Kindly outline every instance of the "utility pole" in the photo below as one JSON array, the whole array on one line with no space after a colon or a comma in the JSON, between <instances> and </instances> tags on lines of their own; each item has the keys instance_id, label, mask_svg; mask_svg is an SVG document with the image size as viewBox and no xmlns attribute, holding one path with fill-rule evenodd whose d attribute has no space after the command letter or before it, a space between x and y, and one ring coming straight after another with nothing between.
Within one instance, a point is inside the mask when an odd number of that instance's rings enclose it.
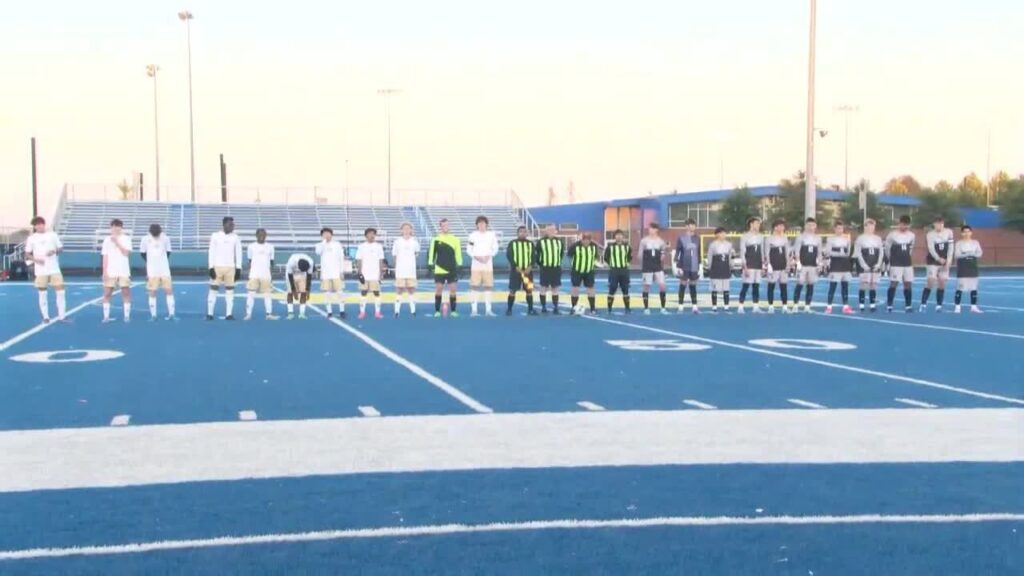
<instances>
[{"instance_id":1,"label":"utility pole","mask_svg":"<svg viewBox=\"0 0 1024 576\"><path fill-rule=\"evenodd\" d=\"M808 85L806 139L805 202L805 217L814 217L816 213L816 185L814 171L814 113L815 91L815 64L816 42L816 0L810 0L810 18L808 64Z\"/></svg>"}]
</instances>

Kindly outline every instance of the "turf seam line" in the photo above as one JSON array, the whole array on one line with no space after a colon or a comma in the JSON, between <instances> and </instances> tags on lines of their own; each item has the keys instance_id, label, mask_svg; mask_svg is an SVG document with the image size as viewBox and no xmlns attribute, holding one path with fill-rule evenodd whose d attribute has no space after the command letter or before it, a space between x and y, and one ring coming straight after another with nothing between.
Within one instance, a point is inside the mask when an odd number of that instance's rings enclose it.
<instances>
[{"instance_id":1,"label":"turf seam line","mask_svg":"<svg viewBox=\"0 0 1024 576\"><path fill-rule=\"evenodd\" d=\"M410 537L483 533L520 532L550 530L636 529L659 527L770 526L787 525L926 524L980 523L991 522L1024 522L1024 513L987 513L982 514L959 514L882 515L878 514L846 515L735 517L726 516L710 517L666 517L610 519L599 520L567 519L478 524L451 524L329 530L295 533L287 533L130 543L126 544L55 548L41 548L0 551L0 561L22 560L76 556L122 555L161 551L273 544L284 544L359 539Z\"/></svg>"}]
</instances>

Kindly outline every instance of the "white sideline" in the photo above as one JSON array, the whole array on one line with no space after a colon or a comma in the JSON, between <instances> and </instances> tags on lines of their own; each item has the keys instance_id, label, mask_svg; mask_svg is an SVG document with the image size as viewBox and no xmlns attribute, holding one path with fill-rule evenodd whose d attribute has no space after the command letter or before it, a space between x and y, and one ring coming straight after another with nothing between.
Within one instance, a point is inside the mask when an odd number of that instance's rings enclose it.
<instances>
[{"instance_id":1,"label":"white sideline","mask_svg":"<svg viewBox=\"0 0 1024 576\"><path fill-rule=\"evenodd\" d=\"M901 403L912 406L923 408L933 409L939 407L933 404L917 400L906 398L894 398L895 401Z\"/></svg>"},{"instance_id":2,"label":"white sideline","mask_svg":"<svg viewBox=\"0 0 1024 576\"><path fill-rule=\"evenodd\" d=\"M816 403L800 399L787 399L788 402L792 404L806 408L815 409L826 409L826 406Z\"/></svg>"},{"instance_id":3,"label":"white sideline","mask_svg":"<svg viewBox=\"0 0 1024 576\"><path fill-rule=\"evenodd\" d=\"M46 324L41 323L15 336L0 344L0 352L5 350L41 331L55 324L60 323L52 319L51 322ZM66 311L65 318L67 318L87 307L95 304L101 301L103 297L98 297L78 305Z\"/></svg>"},{"instance_id":4,"label":"white sideline","mask_svg":"<svg viewBox=\"0 0 1024 576\"><path fill-rule=\"evenodd\" d=\"M695 400L691 399L684 399L683 403L690 406L704 410L715 410L718 408L716 406Z\"/></svg>"},{"instance_id":5,"label":"white sideline","mask_svg":"<svg viewBox=\"0 0 1024 576\"><path fill-rule=\"evenodd\" d=\"M583 409L590 411L604 411L605 409L604 407L595 403L588 401L581 401L576 404Z\"/></svg>"},{"instance_id":6,"label":"white sideline","mask_svg":"<svg viewBox=\"0 0 1024 576\"><path fill-rule=\"evenodd\" d=\"M135 554L159 551L344 540L379 538L403 538L424 536L553 530L636 529L655 527L783 526L817 526L863 524L944 524L1024 521L1024 514L1008 513L983 513L985 514L857 515L778 516L747 517L743 516L717 516L634 518L591 520L583 519L565 519L483 524L452 524L343 529L298 533L287 533L131 543L125 544L56 548L42 548L0 551L0 562L5 561L66 557Z\"/></svg>"},{"instance_id":7,"label":"white sideline","mask_svg":"<svg viewBox=\"0 0 1024 576\"><path fill-rule=\"evenodd\" d=\"M373 406L359 406L358 409L361 414L365 417L380 417L381 413Z\"/></svg>"},{"instance_id":8,"label":"white sideline","mask_svg":"<svg viewBox=\"0 0 1024 576\"><path fill-rule=\"evenodd\" d=\"M761 463L1024 462L1024 408L936 409L894 409L764 410L588 411L553 413L480 414L240 422L10 431L0 433L0 493L58 489L133 486L169 483L372 473L567 467Z\"/></svg>"},{"instance_id":9,"label":"white sideline","mask_svg":"<svg viewBox=\"0 0 1024 576\"><path fill-rule=\"evenodd\" d=\"M944 331L991 336L1012 339L1024 340L1024 335L954 327L948 326L918 323L883 319L849 315L835 315L823 314L815 312L814 314L821 317L840 318L850 320L871 322L909 327L913 327Z\"/></svg>"}]
</instances>

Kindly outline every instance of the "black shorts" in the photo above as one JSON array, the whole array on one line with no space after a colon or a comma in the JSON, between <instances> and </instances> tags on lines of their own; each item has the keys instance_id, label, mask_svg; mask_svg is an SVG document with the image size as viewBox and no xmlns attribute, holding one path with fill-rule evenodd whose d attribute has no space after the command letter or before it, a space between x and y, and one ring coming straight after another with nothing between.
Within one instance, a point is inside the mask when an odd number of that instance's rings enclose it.
<instances>
[{"instance_id":1,"label":"black shorts","mask_svg":"<svg viewBox=\"0 0 1024 576\"><path fill-rule=\"evenodd\" d=\"M559 267L542 267L540 270L540 285L543 287L560 287L562 282L562 269Z\"/></svg>"},{"instance_id":2,"label":"black shorts","mask_svg":"<svg viewBox=\"0 0 1024 576\"><path fill-rule=\"evenodd\" d=\"M612 292L618 289L627 294L630 284L630 273L628 269L610 269L608 276L609 291Z\"/></svg>"},{"instance_id":3,"label":"black shorts","mask_svg":"<svg viewBox=\"0 0 1024 576\"><path fill-rule=\"evenodd\" d=\"M434 273L434 280L435 284L458 284L458 276L457 272L452 272L442 273Z\"/></svg>"},{"instance_id":4,"label":"black shorts","mask_svg":"<svg viewBox=\"0 0 1024 576\"><path fill-rule=\"evenodd\" d=\"M525 290L525 288L523 277L518 271L514 270L510 273L509 282L509 292L515 292L521 290ZM526 276L532 284L533 278L533 274L531 270Z\"/></svg>"},{"instance_id":5,"label":"black shorts","mask_svg":"<svg viewBox=\"0 0 1024 576\"><path fill-rule=\"evenodd\" d=\"M686 271L680 270L679 279L685 281L694 282L698 281L699 277L699 272L695 270L693 271Z\"/></svg>"},{"instance_id":6,"label":"black shorts","mask_svg":"<svg viewBox=\"0 0 1024 576\"><path fill-rule=\"evenodd\" d=\"M577 288L582 285L588 288L593 288L595 284L595 273L592 271L588 273L580 273L575 271L571 273L571 285Z\"/></svg>"}]
</instances>

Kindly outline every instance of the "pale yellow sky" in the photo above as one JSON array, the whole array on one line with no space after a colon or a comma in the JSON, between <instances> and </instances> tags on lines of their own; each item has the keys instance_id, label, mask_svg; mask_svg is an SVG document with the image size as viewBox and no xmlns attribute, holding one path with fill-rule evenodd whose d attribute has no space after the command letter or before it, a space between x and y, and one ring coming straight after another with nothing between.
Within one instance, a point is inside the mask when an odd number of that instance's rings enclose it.
<instances>
[{"instance_id":1,"label":"pale yellow sky","mask_svg":"<svg viewBox=\"0 0 1024 576\"><path fill-rule=\"evenodd\" d=\"M515 189L529 204L543 203L549 185L563 191L571 179L581 200L719 187L719 153L724 158L725 185L771 183L803 167L808 2L637 2L615 9L583 2L524 2L514 10L461 1L374 3L356 8L302 0L288 4L192 1L197 180L211 190L200 199L214 201L218 179L217 153L226 154L232 184L344 186L346 158L351 188L383 192L386 177L384 103L375 90L392 86L403 89L393 102L394 188ZM866 177L878 186L894 174L911 173L926 183L960 177L972 170L986 176L987 134L991 133L991 170L1024 171L1024 86L1019 70L1024 54L1018 28L1024 9L1008 1L870 2L819 2L817 124L831 131L818 145L817 171L822 184L843 183L843 118L832 109L845 102L860 105L850 132L850 180ZM185 26L175 18L179 3L100 0L89 4L49 1L19 4L0 27L0 214L0 226L19 225L29 217L29 137L38 137L44 215L50 215L63 182L114 183L138 170L153 175L152 88L144 66L160 64L161 183L180 187L171 198L182 200L189 180Z\"/></svg>"}]
</instances>

